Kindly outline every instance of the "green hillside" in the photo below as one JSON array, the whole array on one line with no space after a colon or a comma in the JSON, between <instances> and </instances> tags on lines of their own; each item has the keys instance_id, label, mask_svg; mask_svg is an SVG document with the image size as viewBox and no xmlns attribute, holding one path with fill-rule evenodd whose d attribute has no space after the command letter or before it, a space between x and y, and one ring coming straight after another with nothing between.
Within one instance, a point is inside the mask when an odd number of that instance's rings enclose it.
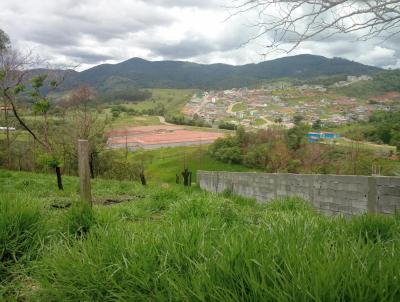
<instances>
[{"instance_id":1,"label":"green hillside","mask_svg":"<svg viewBox=\"0 0 400 302\"><path fill-rule=\"evenodd\" d=\"M144 101L136 103L130 103L124 104L128 109L134 109L138 111L155 110L160 109L158 108L163 107L165 115L174 115L179 114L186 103L190 100L192 96L196 91L192 89L160 89L154 88L146 90L152 95Z\"/></svg>"},{"instance_id":2,"label":"green hillside","mask_svg":"<svg viewBox=\"0 0 400 302\"><path fill-rule=\"evenodd\" d=\"M111 87L162 88L184 88L207 89L218 89L249 86L260 84L268 80L283 78L300 79L307 79L321 76L373 74L382 70L376 67L364 65L356 62L338 58L329 59L322 56L308 55L298 55L263 62L256 64L249 64L238 66L223 64L212 64L208 65L179 61L148 61L138 58L133 58L117 64L102 64L81 72L70 72L63 85L65 89L70 89L81 84L88 84L100 91L106 91Z\"/></svg>"},{"instance_id":3,"label":"green hillside","mask_svg":"<svg viewBox=\"0 0 400 302\"><path fill-rule=\"evenodd\" d=\"M400 297L400 221L398 217L364 216L351 219L326 217L316 213L300 200L290 199L264 204L257 204L252 200L236 197L229 194L218 196L202 192L196 188L187 188L151 186L144 188L134 183L100 180L92 181L93 193L96 203L92 209L78 202L78 178L66 177L64 192L56 191L53 176L0 170L0 301L240 301L332 301L342 298L347 301L398 301Z\"/></svg>"},{"instance_id":4,"label":"green hillside","mask_svg":"<svg viewBox=\"0 0 400 302\"><path fill-rule=\"evenodd\" d=\"M388 71L384 71L379 73L374 76L372 81L361 82L350 85L345 87L334 89L338 93L346 95L346 96L363 98L377 96L389 92L400 92L400 70L390 70Z\"/></svg>"}]
</instances>

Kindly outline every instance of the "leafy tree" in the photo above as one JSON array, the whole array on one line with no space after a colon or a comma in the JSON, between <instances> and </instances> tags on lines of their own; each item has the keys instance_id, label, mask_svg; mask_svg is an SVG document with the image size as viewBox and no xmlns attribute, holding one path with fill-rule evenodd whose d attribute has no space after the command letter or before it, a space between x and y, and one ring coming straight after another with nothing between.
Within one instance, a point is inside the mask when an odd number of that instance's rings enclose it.
<instances>
[{"instance_id":1,"label":"leafy tree","mask_svg":"<svg viewBox=\"0 0 400 302\"><path fill-rule=\"evenodd\" d=\"M312 125L312 129L316 130L320 130L322 127L322 123L320 119L317 119Z\"/></svg>"},{"instance_id":2,"label":"leafy tree","mask_svg":"<svg viewBox=\"0 0 400 302\"><path fill-rule=\"evenodd\" d=\"M235 137L221 138L217 139L210 147L209 151L212 156L224 162L231 163L242 163L242 152L240 146L238 146L236 136Z\"/></svg>"},{"instance_id":3,"label":"leafy tree","mask_svg":"<svg viewBox=\"0 0 400 302\"><path fill-rule=\"evenodd\" d=\"M268 162L268 145L266 144L258 144L251 146L248 150L248 151L243 157L243 162L246 166L253 167L259 167L264 168L266 169Z\"/></svg>"},{"instance_id":4,"label":"leafy tree","mask_svg":"<svg viewBox=\"0 0 400 302\"><path fill-rule=\"evenodd\" d=\"M295 125L299 125L304 119L304 116L300 114L295 114L293 117L293 122Z\"/></svg>"},{"instance_id":5,"label":"leafy tree","mask_svg":"<svg viewBox=\"0 0 400 302\"><path fill-rule=\"evenodd\" d=\"M307 132L309 130L307 126L303 124L297 124L296 126L288 130L286 136L286 141L289 148L290 149L295 151L299 149L304 141L305 141Z\"/></svg>"}]
</instances>

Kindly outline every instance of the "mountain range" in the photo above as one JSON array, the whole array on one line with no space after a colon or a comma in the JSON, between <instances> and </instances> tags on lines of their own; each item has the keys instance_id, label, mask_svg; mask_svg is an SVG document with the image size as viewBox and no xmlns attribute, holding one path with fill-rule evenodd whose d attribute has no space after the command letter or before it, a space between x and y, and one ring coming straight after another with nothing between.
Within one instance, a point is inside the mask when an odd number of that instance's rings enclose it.
<instances>
[{"instance_id":1,"label":"mountain range","mask_svg":"<svg viewBox=\"0 0 400 302\"><path fill-rule=\"evenodd\" d=\"M224 64L202 64L180 61L149 61L139 58L133 58L117 64L102 64L80 72L70 71L63 86L68 90L83 84L87 84L100 91L120 87L153 88L189 88L212 89L222 89L256 85L268 81L282 78L307 79L321 76L373 74L383 70L377 67L365 65L352 61L340 58L329 58L313 55L297 55L266 61L256 64L249 64L236 66Z\"/></svg>"}]
</instances>

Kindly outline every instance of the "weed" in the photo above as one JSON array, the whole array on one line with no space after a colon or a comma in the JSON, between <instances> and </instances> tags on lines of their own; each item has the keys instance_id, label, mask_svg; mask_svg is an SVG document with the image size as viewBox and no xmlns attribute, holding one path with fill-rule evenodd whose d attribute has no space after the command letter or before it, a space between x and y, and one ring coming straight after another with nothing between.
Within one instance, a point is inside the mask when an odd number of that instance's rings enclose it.
<instances>
[{"instance_id":1,"label":"weed","mask_svg":"<svg viewBox=\"0 0 400 302\"><path fill-rule=\"evenodd\" d=\"M90 229L96 222L96 220L92 209L90 205L84 202L80 202L75 204L68 210L64 224L67 229L67 233L75 237L81 238L86 236Z\"/></svg>"}]
</instances>

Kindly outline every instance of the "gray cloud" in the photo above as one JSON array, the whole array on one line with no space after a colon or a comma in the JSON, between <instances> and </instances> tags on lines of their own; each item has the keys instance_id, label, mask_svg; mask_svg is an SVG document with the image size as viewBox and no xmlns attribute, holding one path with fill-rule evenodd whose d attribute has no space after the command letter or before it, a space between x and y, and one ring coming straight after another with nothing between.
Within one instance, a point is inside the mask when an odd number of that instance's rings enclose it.
<instances>
[{"instance_id":1,"label":"gray cloud","mask_svg":"<svg viewBox=\"0 0 400 302\"><path fill-rule=\"evenodd\" d=\"M246 41L246 37L237 33L233 34L231 30L226 30L226 34L218 39L207 38L207 36L201 35L189 35L184 37L178 41L171 42L152 40L142 40L138 42L138 44L150 50L153 55L169 59L187 59L192 58L213 52L223 52L241 48L239 47Z\"/></svg>"},{"instance_id":2,"label":"gray cloud","mask_svg":"<svg viewBox=\"0 0 400 302\"><path fill-rule=\"evenodd\" d=\"M95 53L93 51L89 50L82 49L74 47L73 48L63 49L62 52L63 54L71 57L76 59L79 62L85 62L90 64L94 64L100 61L105 61L113 59L111 55Z\"/></svg>"},{"instance_id":3,"label":"gray cloud","mask_svg":"<svg viewBox=\"0 0 400 302\"><path fill-rule=\"evenodd\" d=\"M172 6L179 7L197 7L201 8L208 7L214 7L222 4L221 1L215 0L201 0L203 1L195 0L147 0L146 2L157 5L169 7L174 7Z\"/></svg>"},{"instance_id":4,"label":"gray cloud","mask_svg":"<svg viewBox=\"0 0 400 302\"><path fill-rule=\"evenodd\" d=\"M167 59L185 59L198 56L205 53L209 53L216 50L215 46L211 43L206 42L195 38L185 40L172 44L161 43L154 41L147 44L153 55L163 57Z\"/></svg>"},{"instance_id":5,"label":"gray cloud","mask_svg":"<svg viewBox=\"0 0 400 302\"><path fill-rule=\"evenodd\" d=\"M241 64L276 58L285 53L273 53L263 56L268 35L246 44L247 39L257 33L257 29L251 27L253 15L242 15L222 22L229 15L225 7L228 0L120 0L113 1L101 0L14 0L0 2L0 27L9 34L14 45L21 47L29 47L49 58L52 63L73 65L77 63L85 68L101 63L108 62L113 63L137 56L152 60L170 59L195 61L201 63L213 63L218 62L234 64ZM357 41L357 35L338 35L322 40L318 37L303 44L290 54L309 53L333 57L342 57L377 66L400 66L400 36L395 37L389 41L382 42L378 40Z\"/></svg>"}]
</instances>

